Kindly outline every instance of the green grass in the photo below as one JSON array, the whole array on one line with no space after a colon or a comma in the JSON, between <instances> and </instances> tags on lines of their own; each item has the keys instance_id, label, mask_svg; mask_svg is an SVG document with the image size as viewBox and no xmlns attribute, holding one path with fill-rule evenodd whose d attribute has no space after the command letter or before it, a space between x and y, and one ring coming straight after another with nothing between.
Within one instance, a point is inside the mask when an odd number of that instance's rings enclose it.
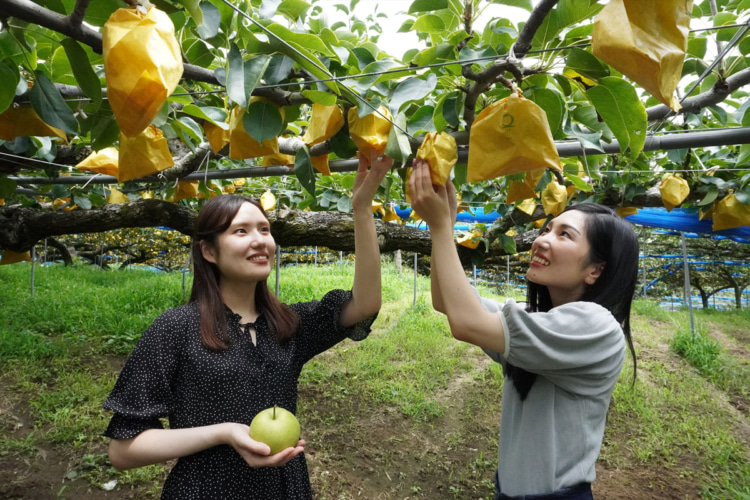
<instances>
[{"instance_id":1,"label":"green grass","mask_svg":"<svg viewBox=\"0 0 750 500\"><path fill-rule=\"evenodd\" d=\"M168 467L153 466L120 473L110 467L106 457L106 439L101 436L110 416L100 406L111 389L122 360L154 318L168 308L183 303L182 276L136 271L104 271L87 267L37 267L34 297L29 296L29 265L1 266L0 272L0 386L7 401L23 402L31 420L22 436L12 434L14 422L0 415L0 459L33 460L38 450L54 446L74 463L73 472L96 486L115 478L122 489L135 488L141 498L157 497ZM383 263L384 304L370 338L360 343L344 342L307 364L300 380L300 414L324 456L337 453L326 448L326 433L344 433L355 428L364 411L380 410L408 422L411 436L419 436L432 451L423 451L419 460L436 473L447 497L488 497L492 490L490 477L494 468L503 378L497 364L489 363L479 349L452 340L444 317L430 309L429 278L418 276L416 305L413 297L414 275L409 267L398 275L391 264ZM749 498L750 468L746 434L739 432L747 418L730 404L737 399L747 402L750 382L747 333L750 329L749 311L695 311L698 333L690 333L688 311L665 311L652 301L637 300L633 309L633 335L639 358L638 383L631 389L632 368L627 361L613 399L600 461L611 468L665 471L700 486L702 499ZM321 266L289 266L281 269L281 299L287 302L321 297L329 288L350 288L353 266L347 263ZM394 437L372 452L391 467L408 457L390 456L386 451L403 446L403 437ZM470 449L483 450L457 462L447 462L443 455ZM323 476L316 478L320 491L337 490L334 480ZM410 483L414 495L425 488L425 483Z\"/></svg>"}]
</instances>

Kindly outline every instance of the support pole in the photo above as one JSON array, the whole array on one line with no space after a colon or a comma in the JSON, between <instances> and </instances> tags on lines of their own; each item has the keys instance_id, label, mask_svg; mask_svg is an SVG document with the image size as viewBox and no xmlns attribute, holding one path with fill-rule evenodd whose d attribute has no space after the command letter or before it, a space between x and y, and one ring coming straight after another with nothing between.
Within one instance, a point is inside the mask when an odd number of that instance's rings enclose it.
<instances>
[{"instance_id":1,"label":"support pole","mask_svg":"<svg viewBox=\"0 0 750 500\"><path fill-rule=\"evenodd\" d=\"M416 254L415 252L413 261L414 263L414 277L413 296L413 305L416 305L417 295L417 252Z\"/></svg>"},{"instance_id":2,"label":"support pole","mask_svg":"<svg viewBox=\"0 0 750 500\"><path fill-rule=\"evenodd\" d=\"M280 271L281 251L281 247L277 245L276 252L276 263L275 267L276 275L275 294L277 298L279 298L280 282Z\"/></svg>"},{"instance_id":3,"label":"support pole","mask_svg":"<svg viewBox=\"0 0 750 500\"><path fill-rule=\"evenodd\" d=\"M30 287L30 294L33 298L35 291L35 267L36 257L35 246L32 246L31 251L31 264Z\"/></svg>"},{"instance_id":4,"label":"support pole","mask_svg":"<svg viewBox=\"0 0 750 500\"><path fill-rule=\"evenodd\" d=\"M681 239L684 262L684 287L685 299L688 306L690 318L690 323L691 333L695 334L694 318L690 285L689 269L687 257L687 251L685 233L681 231Z\"/></svg>"}]
</instances>

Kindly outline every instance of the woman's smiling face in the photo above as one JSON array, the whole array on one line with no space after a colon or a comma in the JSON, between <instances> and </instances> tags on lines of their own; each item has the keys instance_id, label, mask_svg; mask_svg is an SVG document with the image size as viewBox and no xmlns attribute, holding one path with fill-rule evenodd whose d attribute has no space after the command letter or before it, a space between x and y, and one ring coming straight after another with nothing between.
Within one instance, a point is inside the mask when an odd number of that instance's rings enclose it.
<instances>
[{"instance_id":1,"label":"woman's smiling face","mask_svg":"<svg viewBox=\"0 0 750 500\"><path fill-rule=\"evenodd\" d=\"M561 214L550 222L532 245L532 258L526 277L535 284L547 286L554 306L577 300L582 296L586 286L594 283L600 274L604 264L594 264L590 262L590 245L586 235L586 214L574 209Z\"/></svg>"},{"instance_id":2,"label":"woman's smiling face","mask_svg":"<svg viewBox=\"0 0 750 500\"><path fill-rule=\"evenodd\" d=\"M203 256L210 262L215 263L220 272L222 281L228 281L257 282L266 279L270 273L272 261L275 251L276 245L271 233L270 222L256 206L250 203L243 203L228 228L217 237L215 249L207 245L202 246Z\"/></svg>"}]
</instances>

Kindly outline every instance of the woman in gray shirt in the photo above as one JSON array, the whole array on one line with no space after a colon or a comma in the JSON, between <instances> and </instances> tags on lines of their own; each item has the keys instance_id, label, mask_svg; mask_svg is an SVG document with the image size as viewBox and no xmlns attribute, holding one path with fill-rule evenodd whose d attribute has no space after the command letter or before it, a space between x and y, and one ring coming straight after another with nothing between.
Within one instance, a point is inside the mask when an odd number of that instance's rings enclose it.
<instances>
[{"instance_id":1,"label":"woman in gray shirt","mask_svg":"<svg viewBox=\"0 0 750 500\"><path fill-rule=\"evenodd\" d=\"M456 206L455 190L450 182L443 186L432 186L428 163L417 161L410 182L412 206L429 226L433 242L431 263L432 301L435 309L446 314L454 338L479 346L503 367L505 376L500 434L498 469L496 473L496 499L577 500L592 499L591 484L595 478L595 464L600 451L609 402L621 370L627 342L635 361L629 319L638 271L638 241L632 227L606 207L591 203L571 206L547 224L532 246L532 258L528 271L528 305L522 306L510 299L503 303L479 297L467 279L453 241Z\"/></svg>"}]
</instances>

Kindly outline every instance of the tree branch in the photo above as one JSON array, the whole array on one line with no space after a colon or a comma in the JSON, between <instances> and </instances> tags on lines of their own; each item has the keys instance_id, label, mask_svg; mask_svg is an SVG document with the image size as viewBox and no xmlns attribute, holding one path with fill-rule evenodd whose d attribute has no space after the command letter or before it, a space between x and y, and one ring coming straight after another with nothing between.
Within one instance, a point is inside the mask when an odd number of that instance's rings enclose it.
<instances>
[{"instance_id":1,"label":"tree branch","mask_svg":"<svg viewBox=\"0 0 750 500\"><path fill-rule=\"evenodd\" d=\"M750 84L750 68L748 68L736 73L725 80L718 81L711 90L691 98L686 99L682 104L683 107L676 114L695 113L706 107L722 102L734 91L746 85ZM667 106L662 104L647 108L647 118L649 122L665 118L673 111Z\"/></svg>"},{"instance_id":2,"label":"tree branch","mask_svg":"<svg viewBox=\"0 0 750 500\"><path fill-rule=\"evenodd\" d=\"M68 21L73 29L75 31L79 31L82 25L86 10L91 0L77 0L75 7L73 11L68 17Z\"/></svg>"},{"instance_id":3,"label":"tree branch","mask_svg":"<svg viewBox=\"0 0 750 500\"><path fill-rule=\"evenodd\" d=\"M535 6L526 23L521 31L517 40L514 46L514 53L516 58L520 59L524 58L532 46L534 37L537 31L548 14L558 2L558 0L543 0Z\"/></svg>"}]
</instances>

